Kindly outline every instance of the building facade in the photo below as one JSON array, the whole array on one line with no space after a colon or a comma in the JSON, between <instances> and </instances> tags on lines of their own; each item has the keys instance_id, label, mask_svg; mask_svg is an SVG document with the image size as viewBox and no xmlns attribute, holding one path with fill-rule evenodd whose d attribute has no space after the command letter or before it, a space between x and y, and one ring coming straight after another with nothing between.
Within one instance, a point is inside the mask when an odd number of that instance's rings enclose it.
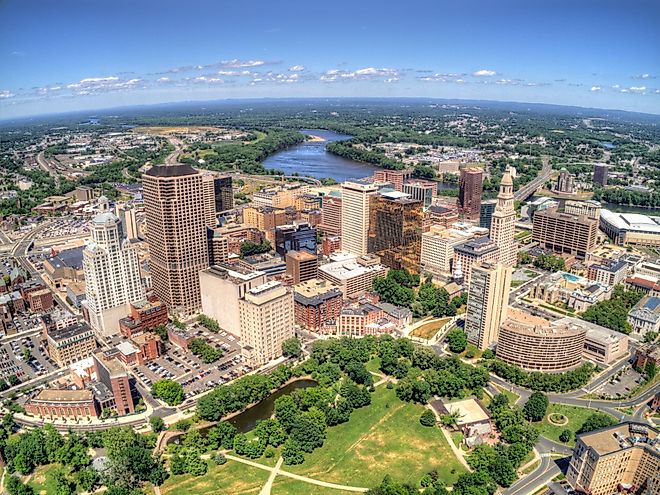
<instances>
[{"instance_id":1,"label":"building facade","mask_svg":"<svg viewBox=\"0 0 660 495\"><path fill-rule=\"evenodd\" d=\"M468 298L465 322L465 331L469 341L480 349L485 350L498 340L499 329L502 322L507 317L509 290L511 282L512 268L502 264L480 263L472 266L472 274L468 288Z\"/></svg>"},{"instance_id":2,"label":"building facade","mask_svg":"<svg viewBox=\"0 0 660 495\"><path fill-rule=\"evenodd\" d=\"M141 281L138 255L131 243L124 239L120 219L108 211L95 216L91 225L91 241L83 252L83 262L86 285L86 307L91 327L101 335L108 336L116 334L119 330L119 320L124 317L129 303L142 300L145 296Z\"/></svg>"},{"instance_id":3,"label":"building facade","mask_svg":"<svg viewBox=\"0 0 660 495\"><path fill-rule=\"evenodd\" d=\"M459 212L464 218L474 221L478 221L479 219L482 195L483 170L476 167L468 167L460 169L459 184L459 194L457 204Z\"/></svg>"},{"instance_id":4,"label":"building facade","mask_svg":"<svg viewBox=\"0 0 660 495\"><path fill-rule=\"evenodd\" d=\"M509 170L507 169L504 174L500 185L500 189L495 210L492 215L490 227L490 238L498 246L498 261L506 266L514 266L517 261L517 245L515 239L515 229L516 217L514 204L513 181Z\"/></svg>"},{"instance_id":5,"label":"building facade","mask_svg":"<svg viewBox=\"0 0 660 495\"><path fill-rule=\"evenodd\" d=\"M602 187L605 187L607 184L609 167L604 164L596 164L594 168L593 183Z\"/></svg>"},{"instance_id":6,"label":"building facade","mask_svg":"<svg viewBox=\"0 0 660 495\"><path fill-rule=\"evenodd\" d=\"M533 241L537 243L541 249L547 249L562 254L568 254L583 260L596 246L598 227L598 223L594 220L583 215L579 216L550 210L536 212L533 219Z\"/></svg>"},{"instance_id":7,"label":"building facade","mask_svg":"<svg viewBox=\"0 0 660 495\"><path fill-rule=\"evenodd\" d=\"M471 278L472 266L481 263L485 263L492 264L497 262L499 254L498 246L487 237L479 237L454 247L454 268L460 263L464 279L465 285L469 285Z\"/></svg>"},{"instance_id":8,"label":"building facade","mask_svg":"<svg viewBox=\"0 0 660 495\"><path fill-rule=\"evenodd\" d=\"M201 307L201 296L199 282L199 271L208 267L208 252L206 238L206 228L202 178L200 173L188 165L171 165L167 166L154 166L143 175L144 198L148 230L147 235L150 251L150 268L154 291L166 305L170 311L186 316L194 315Z\"/></svg>"},{"instance_id":9,"label":"building facade","mask_svg":"<svg viewBox=\"0 0 660 495\"><path fill-rule=\"evenodd\" d=\"M383 277L387 275L388 269L380 263L380 258L373 255L364 255L366 256L354 257L345 260L337 261L320 266L318 272L319 278L326 280L342 289L345 298L352 298L357 297L372 289L373 281L376 277Z\"/></svg>"},{"instance_id":10,"label":"building facade","mask_svg":"<svg viewBox=\"0 0 660 495\"><path fill-rule=\"evenodd\" d=\"M343 304L343 295L340 288L324 280L318 279L312 279L294 286L295 322L302 327L311 331L318 331L325 323L336 319L341 311Z\"/></svg>"},{"instance_id":11,"label":"building facade","mask_svg":"<svg viewBox=\"0 0 660 495\"><path fill-rule=\"evenodd\" d=\"M77 323L59 330L51 330L47 332L47 344L49 357L61 367L66 366L90 356L97 347L94 331L87 324Z\"/></svg>"},{"instance_id":12,"label":"building facade","mask_svg":"<svg viewBox=\"0 0 660 495\"><path fill-rule=\"evenodd\" d=\"M368 237L368 251L377 254L381 259L384 265L394 269L405 269L415 272L419 272L420 259L421 237L423 220L422 201L411 199L404 193L393 192L375 195L371 198Z\"/></svg>"},{"instance_id":13,"label":"building facade","mask_svg":"<svg viewBox=\"0 0 660 495\"><path fill-rule=\"evenodd\" d=\"M377 187L374 183L351 182L344 182L342 185L342 226L341 231L342 245L342 249L357 256L368 254L368 242L370 211L369 205L371 197L375 195L377 191Z\"/></svg>"},{"instance_id":14,"label":"building facade","mask_svg":"<svg viewBox=\"0 0 660 495\"><path fill-rule=\"evenodd\" d=\"M261 366L282 355L282 343L295 335L294 297L292 291L288 290L277 281L271 281L250 289L239 302L242 354L253 367Z\"/></svg>"},{"instance_id":15,"label":"building facade","mask_svg":"<svg viewBox=\"0 0 660 495\"><path fill-rule=\"evenodd\" d=\"M286 257L286 271L287 275L291 276L294 284L296 284L316 278L318 269L318 256L305 251L294 251L292 250L287 252Z\"/></svg>"}]
</instances>

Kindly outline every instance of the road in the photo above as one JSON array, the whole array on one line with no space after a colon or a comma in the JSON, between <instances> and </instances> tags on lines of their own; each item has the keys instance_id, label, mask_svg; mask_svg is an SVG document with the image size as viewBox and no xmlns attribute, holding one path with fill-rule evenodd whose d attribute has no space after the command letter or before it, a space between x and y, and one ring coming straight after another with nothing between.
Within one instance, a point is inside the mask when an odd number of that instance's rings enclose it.
<instances>
[{"instance_id":1,"label":"road","mask_svg":"<svg viewBox=\"0 0 660 495\"><path fill-rule=\"evenodd\" d=\"M530 196L540 187L542 186L552 173L552 165L550 164L549 157L543 157L543 166L538 176L532 181L524 186L514 193L515 200L520 201L526 200Z\"/></svg>"},{"instance_id":2,"label":"road","mask_svg":"<svg viewBox=\"0 0 660 495\"><path fill-rule=\"evenodd\" d=\"M45 157L45 152L41 151L37 156L37 161L38 165L52 177L55 183L56 188L60 188L60 179L59 174L54 166L52 166Z\"/></svg>"},{"instance_id":3,"label":"road","mask_svg":"<svg viewBox=\"0 0 660 495\"><path fill-rule=\"evenodd\" d=\"M502 492L503 495L528 495L545 486L554 478L563 472L552 456L554 453L570 457L572 450L565 446L553 442L542 437L535 447L541 458L541 462L538 468L526 476L520 479L510 487Z\"/></svg>"}]
</instances>

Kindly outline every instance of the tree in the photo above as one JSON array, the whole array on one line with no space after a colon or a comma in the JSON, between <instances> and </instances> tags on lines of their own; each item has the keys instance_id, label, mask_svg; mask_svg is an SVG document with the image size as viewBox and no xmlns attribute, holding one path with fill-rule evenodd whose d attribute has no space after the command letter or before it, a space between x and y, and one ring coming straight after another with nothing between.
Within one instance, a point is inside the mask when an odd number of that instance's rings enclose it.
<instances>
[{"instance_id":1,"label":"tree","mask_svg":"<svg viewBox=\"0 0 660 495\"><path fill-rule=\"evenodd\" d=\"M434 426L436 422L435 414L430 410L429 409L425 409L425 411L421 414L420 418L420 422L423 426L430 427Z\"/></svg>"},{"instance_id":2,"label":"tree","mask_svg":"<svg viewBox=\"0 0 660 495\"><path fill-rule=\"evenodd\" d=\"M448 346L450 351L456 353L460 353L464 351L467 345L467 335L463 330L459 329L451 330L447 335Z\"/></svg>"},{"instance_id":3,"label":"tree","mask_svg":"<svg viewBox=\"0 0 660 495\"><path fill-rule=\"evenodd\" d=\"M580 434L585 433L602 428L612 426L618 422L612 417L605 413L599 412L595 412L588 417L582 425L577 431L576 434Z\"/></svg>"},{"instance_id":4,"label":"tree","mask_svg":"<svg viewBox=\"0 0 660 495\"><path fill-rule=\"evenodd\" d=\"M207 438L208 445L211 450L215 450L219 448L231 449L233 446L234 439L237 433L237 430L235 426L227 421L222 421L208 431Z\"/></svg>"},{"instance_id":5,"label":"tree","mask_svg":"<svg viewBox=\"0 0 660 495\"><path fill-rule=\"evenodd\" d=\"M292 465L301 464L304 460L304 455L299 445L295 439L289 438L285 443L282 452L282 457L286 465Z\"/></svg>"},{"instance_id":6,"label":"tree","mask_svg":"<svg viewBox=\"0 0 660 495\"><path fill-rule=\"evenodd\" d=\"M156 416L152 416L149 420L151 427L152 431L156 432L154 433L159 433L165 429L165 425L164 420L160 417Z\"/></svg>"},{"instance_id":7,"label":"tree","mask_svg":"<svg viewBox=\"0 0 660 495\"><path fill-rule=\"evenodd\" d=\"M284 356L298 358L302 355L302 348L300 340L296 337L292 337L283 341L282 346L282 352Z\"/></svg>"},{"instance_id":8,"label":"tree","mask_svg":"<svg viewBox=\"0 0 660 495\"><path fill-rule=\"evenodd\" d=\"M649 343L653 342L657 339L658 335L658 332L654 331L649 331L644 335L644 339L643 339L645 343Z\"/></svg>"},{"instance_id":9,"label":"tree","mask_svg":"<svg viewBox=\"0 0 660 495\"><path fill-rule=\"evenodd\" d=\"M153 396L161 399L169 405L174 406L180 404L183 400L184 394L182 385L174 380L166 379L159 380L154 383L151 391Z\"/></svg>"},{"instance_id":10,"label":"tree","mask_svg":"<svg viewBox=\"0 0 660 495\"><path fill-rule=\"evenodd\" d=\"M34 489L30 486L22 483L20 479L12 475L8 475L6 479L5 486L9 495L35 495Z\"/></svg>"},{"instance_id":11,"label":"tree","mask_svg":"<svg viewBox=\"0 0 660 495\"><path fill-rule=\"evenodd\" d=\"M572 434L571 430L567 429L565 429L560 433L559 438L560 441L565 443L571 440Z\"/></svg>"},{"instance_id":12,"label":"tree","mask_svg":"<svg viewBox=\"0 0 660 495\"><path fill-rule=\"evenodd\" d=\"M299 415L291 427L290 434L290 438L296 441L300 449L304 452L312 453L314 449L323 446L324 437L324 433L317 423L310 418L303 415Z\"/></svg>"},{"instance_id":13,"label":"tree","mask_svg":"<svg viewBox=\"0 0 660 495\"><path fill-rule=\"evenodd\" d=\"M542 392L536 391L538 392L533 392L525 404L523 410L526 416L529 420L534 422L541 421L545 416L549 403L548 398Z\"/></svg>"},{"instance_id":14,"label":"tree","mask_svg":"<svg viewBox=\"0 0 660 495\"><path fill-rule=\"evenodd\" d=\"M300 414L299 409L293 398L289 395L285 395L275 400L274 411L274 415L285 431L289 433Z\"/></svg>"}]
</instances>

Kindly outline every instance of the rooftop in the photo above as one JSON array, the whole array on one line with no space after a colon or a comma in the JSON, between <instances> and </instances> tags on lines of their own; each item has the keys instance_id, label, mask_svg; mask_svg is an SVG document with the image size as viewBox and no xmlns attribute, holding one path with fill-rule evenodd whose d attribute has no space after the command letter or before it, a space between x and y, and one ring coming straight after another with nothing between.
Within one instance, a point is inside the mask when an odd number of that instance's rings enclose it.
<instances>
[{"instance_id":1,"label":"rooftop","mask_svg":"<svg viewBox=\"0 0 660 495\"><path fill-rule=\"evenodd\" d=\"M294 299L299 303L306 305L316 305L321 303L326 300L342 295L341 290L336 286L325 280L316 278L300 283L294 286Z\"/></svg>"},{"instance_id":2,"label":"rooftop","mask_svg":"<svg viewBox=\"0 0 660 495\"><path fill-rule=\"evenodd\" d=\"M91 401L93 398L93 393L89 390L56 389L43 389L31 400L35 401L58 402L68 402Z\"/></svg>"},{"instance_id":3,"label":"rooftop","mask_svg":"<svg viewBox=\"0 0 660 495\"><path fill-rule=\"evenodd\" d=\"M656 234L660 234L660 217L653 217L641 214L633 213L619 213L613 212L607 209L602 209L600 215L601 219L618 229L625 230L642 231Z\"/></svg>"},{"instance_id":4,"label":"rooftop","mask_svg":"<svg viewBox=\"0 0 660 495\"><path fill-rule=\"evenodd\" d=\"M658 440L658 429L647 424L628 422L582 434L578 438L582 440L586 445L594 449L598 454L603 455L610 454L631 447L638 446L651 448L660 453L660 443Z\"/></svg>"},{"instance_id":5,"label":"rooftop","mask_svg":"<svg viewBox=\"0 0 660 495\"><path fill-rule=\"evenodd\" d=\"M362 275L367 273L384 269L383 264L375 263L365 267L365 264L359 263L357 258L353 257L353 258L326 264L319 267L320 270L339 279L345 280Z\"/></svg>"},{"instance_id":6,"label":"rooftop","mask_svg":"<svg viewBox=\"0 0 660 495\"><path fill-rule=\"evenodd\" d=\"M64 250L55 255L48 258L48 262L55 268L72 268L78 270L82 269L83 263L83 256L84 246L76 248Z\"/></svg>"},{"instance_id":7,"label":"rooftop","mask_svg":"<svg viewBox=\"0 0 660 495\"><path fill-rule=\"evenodd\" d=\"M177 164L173 165L158 165L152 167L144 174L148 176L165 178L170 177L175 177L198 174L198 171L191 166L186 164Z\"/></svg>"},{"instance_id":8,"label":"rooftop","mask_svg":"<svg viewBox=\"0 0 660 495\"><path fill-rule=\"evenodd\" d=\"M469 241L463 244L459 245L454 248L455 250L469 255L480 256L497 250L498 248L496 244L488 237L481 237Z\"/></svg>"}]
</instances>

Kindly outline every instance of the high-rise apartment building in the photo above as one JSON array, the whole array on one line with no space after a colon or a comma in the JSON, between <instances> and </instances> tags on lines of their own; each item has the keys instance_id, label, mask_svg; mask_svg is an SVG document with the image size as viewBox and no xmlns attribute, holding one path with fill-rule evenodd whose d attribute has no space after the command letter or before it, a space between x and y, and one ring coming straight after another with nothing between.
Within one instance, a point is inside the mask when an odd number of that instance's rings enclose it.
<instances>
[{"instance_id":1,"label":"high-rise apartment building","mask_svg":"<svg viewBox=\"0 0 660 495\"><path fill-rule=\"evenodd\" d=\"M490 239L497 245L499 252L498 251L499 262L507 266L512 266L516 264L517 258L517 253L515 237L515 227L516 217L514 205L513 180L508 168L504 174L501 181L496 207L493 213L490 228Z\"/></svg>"},{"instance_id":2,"label":"high-rise apartment building","mask_svg":"<svg viewBox=\"0 0 660 495\"><path fill-rule=\"evenodd\" d=\"M302 283L296 284L293 288L294 292L295 310L295 320L297 324L308 330L317 331L327 322L336 320L340 313L343 305L343 296L340 288L324 280L318 279L312 279Z\"/></svg>"},{"instance_id":3,"label":"high-rise apartment building","mask_svg":"<svg viewBox=\"0 0 660 495\"><path fill-rule=\"evenodd\" d=\"M594 168L593 183L603 187L607 186L609 166L605 164L596 164Z\"/></svg>"},{"instance_id":4,"label":"high-rise apartment building","mask_svg":"<svg viewBox=\"0 0 660 495\"><path fill-rule=\"evenodd\" d=\"M251 289L266 282L266 273L234 265L220 264L208 268L199 272L199 278L202 296L201 297L202 312L209 317L215 319L223 330L240 337L240 326L238 301Z\"/></svg>"},{"instance_id":5,"label":"high-rise apartment building","mask_svg":"<svg viewBox=\"0 0 660 495\"><path fill-rule=\"evenodd\" d=\"M570 172L565 168L561 168L560 172L554 187L554 191L562 193L566 193L571 194L575 192L574 178Z\"/></svg>"},{"instance_id":6,"label":"high-rise apartment building","mask_svg":"<svg viewBox=\"0 0 660 495\"><path fill-rule=\"evenodd\" d=\"M100 335L109 336L119 332L119 320L126 315L128 304L144 299L145 294L141 283L139 261L137 252L130 242L123 238L122 226L118 217L109 212L96 214L91 223L91 241L83 251L83 265L86 283L86 299L85 304L90 325Z\"/></svg>"},{"instance_id":7,"label":"high-rise apartment building","mask_svg":"<svg viewBox=\"0 0 660 495\"><path fill-rule=\"evenodd\" d=\"M119 218L121 222L123 232L125 237L130 240L134 240L139 238L139 232L137 218L138 209L135 206L124 205L121 207L116 207L116 214Z\"/></svg>"},{"instance_id":8,"label":"high-rise apartment building","mask_svg":"<svg viewBox=\"0 0 660 495\"><path fill-rule=\"evenodd\" d=\"M471 276L468 289L468 298L465 322L465 330L469 341L480 349L485 350L498 339L499 329L507 314L509 291L511 280L512 268L499 263L495 264L484 263L471 266Z\"/></svg>"},{"instance_id":9,"label":"high-rise apartment building","mask_svg":"<svg viewBox=\"0 0 660 495\"><path fill-rule=\"evenodd\" d=\"M467 219L475 221L479 219L482 194L483 170L476 167L467 167L460 170L459 183L459 194L457 202L459 213Z\"/></svg>"},{"instance_id":10,"label":"high-rise apartment building","mask_svg":"<svg viewBox=\"0 0 660 495\"><path fill-rule=\"evenodd\" d=\"M354 182L344 182L342 185L342 226L341 231L342 245L342 249L354 255L360 256L368 253L369 216L370 212L369 204L371 199L377 192L377 187L374 183Z\"/></svg>"},{"instance_id":11,"label":"high-rise apartment building","mask_svg":"<svg viewBox=\"0 0 660 495\"><path fill-rule=\"evenodd\" d=\"M342 199L341 195L337 196L330 193L329 195L323 198L322 209L322 222L320 227L324 234L333 236L337 236L341 235L342 215Z\"/></svg>"},{"instance_id":12,"label":"high-rise apartment building","mask_svg":"<svg viewBox=\"0 0 660 495\"><path fill-rule=\"evenodd\" d=\"M616 493L631 493L656 494L660 492L660 455L659 451L660 437L658 429L646 423L627 422L578 435L566 476L568 483L580 493L587 493L591 495L610 495Z\"/></svg>"},{"instance_id":13,"label":"high-rise apartment building","mask_svg":"<svg viewBox=\"0 0 660 495\"><path fill-rule=\"evenodd\" d=\"M533 220L533 240L543 249L548 249L563 254L569 254L585 260L586 255L596 247L598 227L598 222L583 215L573 215L552 210L536 211Z\"/></svg>"},{"instance_id":14,"label":"high-rise apartment building","mask_svg":"<svg viewBox=\"0 0 660 495\"><path fill-rule=\"evenodd\" d=\"M318 269L318 256L305 251L296 251L292 250L287 252L285 257L286 261L286 273L293 278L293 283L296 284L316 278Z\"/></svg>"},{"instance_id":15,"label":"high-rise apartment building","mask_svg":"<svg viewBox=\"0 0 660 495\"><path fill-rule=\"evenodd\" d=\"M295 335L294 323L295 324L293 292L288 290L277 281L270 281L247 291L244 298L239 301L242 355L246 357L249 364L255 367L260 366L282 355L282 343Z\"/></svg>"},{"instance_id":16,"label":"high-rise apartment building","mask_svg":"<svg viewBox=\"0 0 660 495\"><path fill-rule=\"evenodd\" d=\"M154 291L167 306L170 311L186 316L196 313L201 308L201 298L199 282L199 271L207 267L209 261L206 235L207 211L204 205L202 175L189 165L152 166L143 176L144 197L148 229L147 238L150 250L150 269Z\"/></svg>"},{"instance_id":17,"label":"high-rise apartment building","mask_svg":"<svg viewBox=\"0 0 660 495\"><path fill-rule=\"evenodd\" d=\"M405 269L415 272L419 272L421 240L423 217L422 201L411 199L406 193L394 192L377 194L371 198L368 238L368 248L369 252L378 254L384 265L394 269Z\"/></svg>"}]
</instances>

